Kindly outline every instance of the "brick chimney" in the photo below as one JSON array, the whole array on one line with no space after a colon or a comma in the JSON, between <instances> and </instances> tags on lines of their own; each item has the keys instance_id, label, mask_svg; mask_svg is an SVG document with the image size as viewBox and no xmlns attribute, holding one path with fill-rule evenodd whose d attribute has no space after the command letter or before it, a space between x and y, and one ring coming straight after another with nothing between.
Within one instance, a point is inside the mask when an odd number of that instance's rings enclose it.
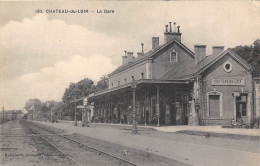
<instances>
[{"instance_id":1,"label":"brick chimney","mask_svg":"<svg viewBox=\"0 0 260 166\"><path fill-rule=\"evenodd\" d=\"M213 46L212 49L212 53L213 57L214 55L218 55L224 51L224 46Z\"/></svg>"},{"instance_id":2,"label":"brick chimney","mask_svg":"<svg viewBox=\"0 0 260 166\"><path fill-rule=\"evenodd\" d=\"M134 59L133 54L133 52L129 52L125 53L127 54L127 61L128 63L132 61Z\"/></svg>"},{"instance_id":3,"label":"brick chimney","mask_svg":"<svg viewBox=\"0 0 260 166\"><path fill-rule=\"evenodd\" d=\"M123 55L122 58L123 65L127 64L127 51L124 51L125 53L124 57Z\"/></svg>"},{"instance_id":4,"label":"brick chimney","mask_svg":"<svg viewBox=\"0 0 260 166\"><path fill-rule=\"evenodd\" d=\"M159 37L152 37L152 49L154 49L158 47L159 45Z\"/></svg>"},{"instance_id":5,"label":"brick chimney","mask_svg":"<svg viewBox=\"0 0 260 166\"><path fill-rule=\"evenodd\" d=\"M195 63L196 65L205 58L206 58L206 45L194 45L195 59Z\"/></svg>"},{"instance_id":6,"label":"brick chimney","mask_svg":"<svg viewBox=\"0 0 260 166\"><path fill-rule=\"evenodd\" d=\"M169 32L168 29L168 25L164 26L166 27L166 31L164 33L164 42L166 43L174 39L176 39L181 42L181 37L182 33L180 33L180 25L179 27L178 25L176 29L176 23L174 21L174 31L172 31L172 27L171 23L173 22L169 22Z\"/></svg>"},{"instance_id":7,"label":"brick chimney","mask_svg":"<svg viewBox=\"0 0 260 166\"><path fill-rule=\"evenodd\" d=\"M139 58L143 56L143 53L141 52L137 52L137 58Z\"/></svg>"},{"instance_id":8,"label":"brick chimney","mask_svg":"<svg viewBox=\"0 0 260 166\"><path fill-rule=\"evenodd\" d=\"M127 56L122 56L122 59L123 65L127 64Z\"/></svg>"}]
</instances>

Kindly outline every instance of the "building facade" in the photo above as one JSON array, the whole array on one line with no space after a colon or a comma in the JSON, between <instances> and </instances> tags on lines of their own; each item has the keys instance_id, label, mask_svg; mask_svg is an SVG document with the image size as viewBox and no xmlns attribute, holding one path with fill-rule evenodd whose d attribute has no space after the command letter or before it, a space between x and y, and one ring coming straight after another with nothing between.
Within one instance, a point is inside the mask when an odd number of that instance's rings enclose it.
<instances>
[{"instance_id":1,"label":"building facade","mask_svg":"<svg viewBox=\"0 0 260 166\"><path fill-rule=\"evenodd\" d=\"M230 124L232 120L235 121L243 120L244 123L249 123L251 118L260 115L259 110L259 106L256 108L256 95L255 90L259 87L252 75L250 65L248 64L230 49L224 50L224 46L216 46L212 48L212 55L206 56L206 45L194 45L194 53L181 42L181 36L180 27L174 23L173 29L170 22L169 28L167 24L164 34L164 43L160 45L158 37L152 37L152 49L146 53L142 51L137 53L135 58L132 52L126 52L122 59L122 65L108 75L109 79L109 88L103 91L97 92L88 96L88 102L94 104L93 120L97 122L114 123L124 123L131 124L135 116L138 124L159 125L221 125Z\"/></svg>"}]
</instances>

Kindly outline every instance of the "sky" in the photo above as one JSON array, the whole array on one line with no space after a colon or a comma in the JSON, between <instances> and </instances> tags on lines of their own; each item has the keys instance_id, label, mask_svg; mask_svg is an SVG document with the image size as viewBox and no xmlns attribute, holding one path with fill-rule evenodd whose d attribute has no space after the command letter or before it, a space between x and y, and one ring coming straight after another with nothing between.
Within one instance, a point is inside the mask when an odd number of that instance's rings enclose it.
<instances>
[{"instance_id":1,"label":"sky","mask_svg":"<svg viewBox=\"0 0 260 166\"><path fill-rule=\"evenodd\" d=\"M122 64L122 57L125 50L136 53L141 51L141 43L144 43L145 52L151 49L151 37L160 37L160 44L163 44L163 33L168 22L176 22L182 33L182 42L193 51L193 45L198 44L207 44L207 53L211 54L212 46L222 45L226 48L231 48L238 45L251 45L253 41L260 38L260 1L240 1L127 1L123 2L117 1L92 1L88 2L78 1L60 1L52 2L48 1L28 2L0 2L0 86L0 106L6 109L22 109L28 99L37 98L44 102L50 100L61 101L65 89L73 82L77 82L86 77L96 82L104 75L108 74ZM49 9L87 10L90 12L77 14L67 13L45 13ZM115 13L97 13L97 10L113 10ZM44 13L35 13L38 8Z\"/></svg>"}]
</instances>

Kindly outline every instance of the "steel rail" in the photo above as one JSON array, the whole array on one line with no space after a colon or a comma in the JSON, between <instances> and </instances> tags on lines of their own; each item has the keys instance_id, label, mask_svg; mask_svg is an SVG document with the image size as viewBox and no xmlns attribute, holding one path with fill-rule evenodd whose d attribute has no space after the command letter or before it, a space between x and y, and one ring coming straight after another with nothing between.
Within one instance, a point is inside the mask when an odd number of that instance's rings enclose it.
<instances>
[{"instance_id":1,"label":"steel rail","mask_svg":"<svg viewBox=\"0 0 260 166\"><path fill-rule=\"evenodd\" d=\"M81 166L82 166L82 165L70 156L64 152L55 145L49 141L49 140L44 137L42 136L44 135L40 135L39 132L34 131L30 128L27 126L30 126L26 124L27 129L29 129L29 131L37 135L38 135L49 144L57 150L62 154L68 158L75 163L77 164L75 165ZM35 124L34 126L36 126Z\"/></svg>"},{"instance_id":2,"label":"steel rail","mask_svg":"<svg viewBox=\"0 0 260 166\"><path fill-rule=\"evenodd\" d=\"M63 135L58 134L53 131L51 131L45 128L46 127L41 127L38 125L45 126L40 124L39 125L37 124L36 126L35 122L29 122L35 125L33 126L35 126L42 129L54 134L55 134L70 141L75 143L86 147L93 150L104 154L108 156L118 160L134 166L139 166L139 165L130 161L124 159L120 157L116 156L112 154L110 154L106 152L93 147L82 143L75 140L67 137Z\"/></svg>"},{"instance_id":3,"label":"steel rail","mask_svg":"<svg viewBox=\"0 0 260 166\"><path fill-rule=\"evenodd\" d=\"M34 134L32 135L3 135L3 137L34 137L47 136L55 136L58 134ZM70 135L68 134L63 134L66 135Z\"/></svg>"}]
</instances>

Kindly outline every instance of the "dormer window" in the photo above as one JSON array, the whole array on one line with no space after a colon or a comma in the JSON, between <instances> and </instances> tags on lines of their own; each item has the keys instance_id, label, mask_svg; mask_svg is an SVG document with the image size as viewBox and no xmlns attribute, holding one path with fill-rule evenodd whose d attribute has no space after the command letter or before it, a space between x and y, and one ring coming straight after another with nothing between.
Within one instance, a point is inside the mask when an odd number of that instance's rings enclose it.
<instances>
[{"instance_id":1,"label":"dormer window","mask_svg":"<svg viewBox=\"0 0 260 166\"><path fill-rule=\"evenodd\" d=\"M178 60L177 53L173 48L173 50L170 54L170 62L177 62Z\"/></svg>"},{"instance_id":2,"label":"dormer window","mask_svg":"<svg viewBox=\"0 0 260 166\"><path fill-rule=\"evenodd\" d=\"M144 79L144 73L142 71L141 75L141 79Z\"/></svg>"}]
</instances>

